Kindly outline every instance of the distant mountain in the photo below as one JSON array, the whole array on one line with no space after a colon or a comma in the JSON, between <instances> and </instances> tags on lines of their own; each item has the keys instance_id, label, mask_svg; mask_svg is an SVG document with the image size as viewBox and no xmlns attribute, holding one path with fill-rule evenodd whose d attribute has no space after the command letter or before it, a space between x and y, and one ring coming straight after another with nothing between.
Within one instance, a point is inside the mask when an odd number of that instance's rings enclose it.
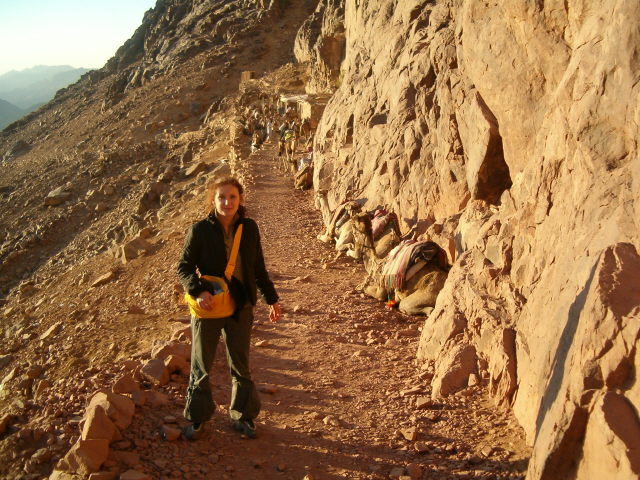
<instances>
[{"instance_id":1,"label":"distant mountain","mask_svg":"<svg viewBox=\"0 0 640 480\"><path fill-rule=\"evenodd\" d=\"M0 76L0 97L20 108L27 113L52 99L57 91L75 82L90 69L76 68L68 66L38 66L20 71L11 71Z\"/></svg>"},{"instance_id":2,"label":"distant mountain","mask_svg":"<svg viewBox=\"0 0 640 480\"><path fill-rule=\"evenodd\" d=\"M0 130L21 117L27 113L26 111L0 98Z\"/></svg>"}]
</instances>

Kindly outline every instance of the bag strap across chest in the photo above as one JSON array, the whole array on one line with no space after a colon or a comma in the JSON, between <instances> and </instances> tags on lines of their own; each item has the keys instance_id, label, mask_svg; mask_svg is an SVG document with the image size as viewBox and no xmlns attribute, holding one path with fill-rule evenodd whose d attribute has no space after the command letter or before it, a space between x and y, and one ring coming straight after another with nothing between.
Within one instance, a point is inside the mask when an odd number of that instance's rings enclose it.
<instances>
[{"instance_id":1,"label":"bag strap across chest","mask_svg":"<svg viewBox=\"0 0 640 480\"><path fill-rule=\"evenodd\" d=\"M231 251L226 268L224 273L227 280L230 281L233 273L235 269L237 257L239 249L243 226L241 223L237 228L235 234L233 243Z\"/></svg>"}]
</instances>

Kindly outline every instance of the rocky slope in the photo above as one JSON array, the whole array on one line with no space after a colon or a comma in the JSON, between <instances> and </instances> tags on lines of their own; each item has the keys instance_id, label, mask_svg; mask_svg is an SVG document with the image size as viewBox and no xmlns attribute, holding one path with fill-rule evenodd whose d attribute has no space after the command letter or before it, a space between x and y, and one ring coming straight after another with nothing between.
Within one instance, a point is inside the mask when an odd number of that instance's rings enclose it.
<instances>
[{"instance_id":1,"label":"rocky slope","mask_svg":"<svg viewBox=\"0 0 640 480\"><path fill-rule=\"evenodd\" d=\"M68 399L49 393L45 412L57 415L55 403L64 400L65 410L78 413L92 386L105 386L104 370L115 351L119 358L148 348L176 314L169 264L145 272L143 259L131 260L129 249L175 257L185 217L170 225L181 205L203 189L195 168L201 160L209 167L227 155L229 129L241 70L267 75L295 57L307 68L307 91L331 94L314 140L315 189L326 189L331 210L345 200L366 199L366 206L386 205L398 215L402 233L435 241L447 251L452 267L434 309L424 322L416 357L429 377L432 400L467 388L469 378L479 379L499 408L512 409L533 449L527 475L529 479L635 478L640 474L638 352L640 306L638 104L638 54L640 34L631 20L640 14L634 1L502 2L491 4L467 0L337 1L301 2L159 0L134 35L101 70L89 73L40 110L9 126L0 136L0 195L0 289L6 297L2 323L4 332L2 408L24 420L38 405L39 365L51 365L48 382L82 390ZM157 317L134 342L124 325L137 319L134 305ZM62 352L48 343L47 329L72 318L75 332L63 329ZM91 287L104 273L115 286L84 299L69 293ZM298 84L291 66L263 83L262 88ZM75 436L70 429L58 442L66 447ZM158 284L159 303L144 294ZM26 358L29 368L15 367L16 354ZM17 462L5 451L2 463ZM152 235L148 245L137 239Z\"/></svg>"},{"instance_id":2,"label":"rocky slope","mask_svg":"<svg viewBox=\"0 0 640 480\"><path fill-rule=\"evenodd\" d=\"M316 156L315 187L328 189L331 209L346 199L365 197L368 206L387 205L401 216L405 233L410 228L448 248L454 266L433 312L425 322L417 358L436 365L435 385L465 354L474 360L463 362L465 374L487 374L496 403L513 408L534 448L528 475L530 479L581 478L635 478L639 473L639 384L637 379L640 300L640 277L638 115L638 54L640 33L631 19L640 13L635 2L615 1L597 6L589 2L524 2L424 1L401 2L346 2L343 20L346 44L340 70L341 82L326 109L315 140ZM326 36L333 39L337 29L333 24ZM340 9L332 8L326 15L336 17Z\"/></svg>"}]
</instances>

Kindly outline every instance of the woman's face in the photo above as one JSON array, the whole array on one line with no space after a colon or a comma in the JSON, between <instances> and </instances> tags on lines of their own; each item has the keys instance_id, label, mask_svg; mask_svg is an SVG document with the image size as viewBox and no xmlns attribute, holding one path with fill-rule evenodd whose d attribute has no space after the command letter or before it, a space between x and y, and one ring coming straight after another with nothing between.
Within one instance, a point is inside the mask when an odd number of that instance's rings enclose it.
<instances>
[{"instance_id":1,"label":"woman's face","mask_svg":"<svg viewBox=\"0 0 640 480\"><path fill-rule=\"evenodd\" d=\"M216 189L214 200L216 213L220 216L231 218L236 214L241 203L241 196L237 188L232 185L222 185Z\"/></svg>"}]
</instances>

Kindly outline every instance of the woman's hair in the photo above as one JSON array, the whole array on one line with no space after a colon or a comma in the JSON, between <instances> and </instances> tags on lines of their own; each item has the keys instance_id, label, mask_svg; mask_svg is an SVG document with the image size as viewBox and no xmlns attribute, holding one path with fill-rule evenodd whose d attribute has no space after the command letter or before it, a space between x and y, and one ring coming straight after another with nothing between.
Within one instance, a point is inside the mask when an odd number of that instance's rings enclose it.
<instances>
[{"instance_id":1,"label":"woman's hair","mask_svg":"<svg viewBox=\"0 0 640 480\"><path fill-rule=\"evenodd\" d=\"M243 200L244 188L240 182L234 177L223 177L209 183L207 187L206 206L208 210L214 209L215 201L215 195L218 188L224 186L229 185L235 187L238 191L241 197L241 201ZM238 214L242 217L246 215L246 208L241 204L238 210Z\"/></svg>"}]
</instances>

